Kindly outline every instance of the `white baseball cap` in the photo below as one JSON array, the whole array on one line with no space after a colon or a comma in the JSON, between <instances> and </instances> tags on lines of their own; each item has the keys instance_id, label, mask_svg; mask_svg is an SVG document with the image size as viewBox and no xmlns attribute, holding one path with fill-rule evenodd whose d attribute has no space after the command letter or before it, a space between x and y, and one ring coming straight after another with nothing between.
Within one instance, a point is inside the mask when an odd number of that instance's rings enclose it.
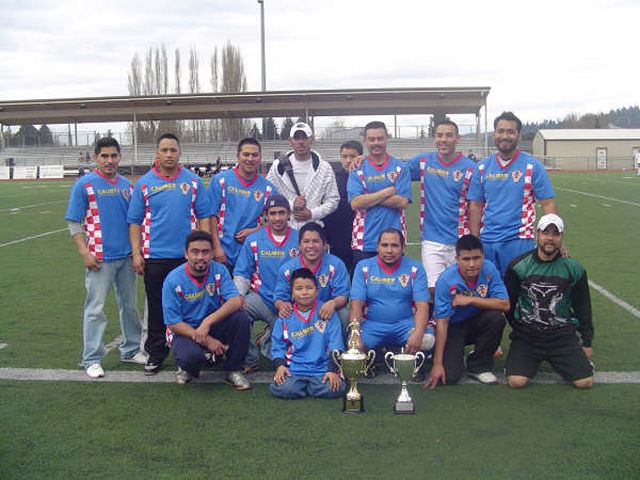
<instances>
[{"instance_id":1,"label":"white baseball cap","mask_svg":"<svg viewBox=\"0 0 640 480\"><path fill-rule=\"evenodd\" d=\"M538 230L544 230L551 225L555 225L559 233L562 233L564 229L564 224L562 219L558 215L554 214L546 214L539 219L538 226Z\"/></svg>"},{"instance_id":2,"label":"white baseball cap","mask_svg":"<svg viewBox=\"0 0 640 480\"><path fill-rule=\"evenodd\" d=\"M295 133L300 132L302 132L309 138L313 136L313 132L311 128L308 124L301 122L300 122L293 125L290 131L290 138L294 137Z\"/></svg>"}]
</instances>

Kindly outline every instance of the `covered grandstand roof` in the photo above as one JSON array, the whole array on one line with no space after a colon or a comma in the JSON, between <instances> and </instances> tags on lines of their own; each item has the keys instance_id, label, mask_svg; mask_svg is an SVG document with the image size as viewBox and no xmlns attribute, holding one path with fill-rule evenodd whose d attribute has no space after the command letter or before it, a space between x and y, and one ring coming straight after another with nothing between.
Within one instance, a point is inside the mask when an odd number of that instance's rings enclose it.
<instances>
[{"instance_id":1,"label":"covered grandstand roof","mask_svg":"<svg viewBox=\"0 0 640 480\"><path fill-rule=\"evenodd\" d=\"M640 139L640 129L617 129L540 129L537 133L545 140L633 140Z\"/></svg>"},{"instance_id":2,"label":"covered grandstand roof","mask_svg":"<svg viewBox=\"0 0 640 480\"><path fill-rule=\"evenodd\" d=\"M491 87L458 87L454 88L400 88L249 92L230 94L212 93L134 97L128 96L83 98L0 101L0 124L9 125L34 124L122 122L132 121L134 117L137 121L154 120L281 117L298 115L307 117L322 116L387 115L428 114L432 113L451 114L477 114L485 104Z\"/></svg>"}]
</instances>

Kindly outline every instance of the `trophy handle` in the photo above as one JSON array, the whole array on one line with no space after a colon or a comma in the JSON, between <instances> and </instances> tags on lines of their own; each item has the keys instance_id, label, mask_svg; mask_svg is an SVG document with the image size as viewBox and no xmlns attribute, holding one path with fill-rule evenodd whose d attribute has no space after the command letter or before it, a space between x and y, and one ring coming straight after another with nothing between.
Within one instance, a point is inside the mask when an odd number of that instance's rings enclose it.
<instances>
[{"instance_id":1,"label":"trophy handle","mask_svg":"<svg viewBox=\"0 0 640 480\"><path fill-rule=\"evenodd\" d=\"M369 370L372 366L375 360L376 354L374 350L369 350L367 353L365 372Z\"/></svg>"},{"instance_id":2,"label":"trophy handle","mask_svg":"<svg viewBox=\"0 0 640 480\"><path fill-rule=\"evenodd\" d=\"M423 352L419 351L415 354L416 358L416 366L414 372L415 375L420 369L423 365L425 361L425 356Z\"/></svg>"},{"instance_id":3,"label":"trophy handle","mask_svg":"<svg viewBox=\"0 0 640 480\"><path fill-rule=\"evenodd\" d=\"M395 375L396 373L395 368L389 362L390 359L393 363L394 353L390 351L386 353L384 357L385 363L387 366L390 372L391 373Z\"/></svg>"},{"instance_id":4,"label":"trophy handle","mask_svg":"<svg viewBox=\"0 0 640 480\"><path fill-rule=\"evenodd\" d=\"M331 352L331 356L334 363L342 370L342 364L340 360L340 351L336 349L335 349Z\"/></svg>"}]
</instances>

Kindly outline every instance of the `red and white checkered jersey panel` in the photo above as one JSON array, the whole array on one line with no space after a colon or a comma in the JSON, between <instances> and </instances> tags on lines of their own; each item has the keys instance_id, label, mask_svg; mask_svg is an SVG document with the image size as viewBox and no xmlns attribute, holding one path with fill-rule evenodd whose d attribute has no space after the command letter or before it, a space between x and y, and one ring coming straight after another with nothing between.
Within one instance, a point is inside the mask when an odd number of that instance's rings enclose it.
<instances>
[{"instance_id":1,"label":"red and white checkered jersey panel","mask_svg":"<svg viewBox=\"0 0 640 480\"><path fill-rule=\"evenodd\" d=\"M195 213L195 203L196 201L198 184L196 180L191 181L192 190L192 194L190 210L190 215L191 229L196 231L197 227L197 221Z\"/></svg>"},{"instance_id":2,"label":"red and white checkered jersey panel","mask_svg":"<svg viewBox=\"0 0 640 480\"><path fill-rule=\"evenodd\" d=\"M218 235L221 239L223 235L223 227L225 219L226 211L226 194L225 181L224 177L222 177L218 180L221 188L221 200L220 209L218 215Z\"/></svg>"},{"instance_id":3,"label":"red and white checkered jersey panel","mask_svg":"<svg viewBox=\"0 0 640 480\"><path fill-rule=\"evenodd\" d=\"M261 276L259 271L258 254L258 248L257 241L251 241L250 246L254 261L254 271L251 277L250 282L250 287L253 292L258 292L262 283Z\"/></svg>"},{"instance_id":4,"label":"red and white checkered jersey panel","mask_svg":"<svg viewBox=\"0 0 640 480\"><path fill-rule=\"evenodd\" d=\"M533 168L533 164L527 164L524 182L524 186L522 208L521 224L519 228L519 233L518 237L522 239L534 239L536 215L535 206L536 200L532 184Z\"/></svg>"},{"instance_id":5,"label":"red and white checkered jersey panel","mask_svg":"<svg viewBox=\"0 0 640 480\"><path fill-rule=\"evenodd\" d=\"M142 193L144 202L144 217L141 228L141 244L142 254L144 258L149 258L150 244L151 216L151 212L149 198L148 185L147 184L141 186Z\"/></svg>"},{"instance_id":6,"label":"red and white checkered jersey panel","mask_svg":"<svg viewBox=\"0 0 640 480\"><path fill-rule=\"evenodd\" d=\"M458 237L465 235L470 233L469 224L469 203L467 199L467 195L473 170L470 166L467 169L463 178L463 184L461 188L458 206Z\"/></svg>"},{"instance_id":7,"label":"red and white checkered jersey panel","mask_svg":"<svg viewBox=\"0 0 640 480\"><path fill-rule=\"evenodd\" d=\"M364 230L366 210L354 210L354 218L352 228L352 239L351 246L352 250L358 250L363 251L364 245ZM363 170L358 170L357 175L363 186L365 194L369 192L365 181Z\"/></svg>"},{"instance_id":8,"label":"red and white checkered jersey panel","mask_svg":"<svg viewBox=\"0 0 640 480\"><path fill-rule=\"evenodd\" d=\"M88 204L83 226L86 233L86 244L89 251L97 260L101 261L104 259L102 239L102 235L100 217L98 208L97 199L94 188L90 183L86 183L85 187L87 194Z\"/></svg>"}]
</instances>

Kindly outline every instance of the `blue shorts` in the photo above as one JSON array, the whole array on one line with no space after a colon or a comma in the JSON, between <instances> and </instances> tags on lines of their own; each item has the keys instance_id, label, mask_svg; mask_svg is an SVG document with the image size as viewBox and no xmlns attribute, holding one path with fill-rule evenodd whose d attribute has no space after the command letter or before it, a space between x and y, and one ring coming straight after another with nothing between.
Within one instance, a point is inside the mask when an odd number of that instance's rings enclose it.
<instances>
[{"instance_id":1,"label":"blue shorts","mask_svg":"<svg viewBox=\"0 0 640 480\"><path fill-rule=\"evenodd\" d=\"M513 259L524 253L534 249L535 243L533 239L517 239L503 242L483 242L484 257L492 262L501 273L504 278L507 268Z\"/></svg>"},{"instance_id":2,"label":"blue shorts","mask_svg":"<svg viewBox=\"0 0 640 480\"><path fill-rule=\"evenodd\" d=\"M404 346L408 339L411 330L414 326L414 322L411 317L410 319L400 320L396 323L378 322L370 320L364 320L361 324L361 339L366 349L372 349L376 350L381 347L392 348L398 348Z\"/></svg>"}]
</instances>

